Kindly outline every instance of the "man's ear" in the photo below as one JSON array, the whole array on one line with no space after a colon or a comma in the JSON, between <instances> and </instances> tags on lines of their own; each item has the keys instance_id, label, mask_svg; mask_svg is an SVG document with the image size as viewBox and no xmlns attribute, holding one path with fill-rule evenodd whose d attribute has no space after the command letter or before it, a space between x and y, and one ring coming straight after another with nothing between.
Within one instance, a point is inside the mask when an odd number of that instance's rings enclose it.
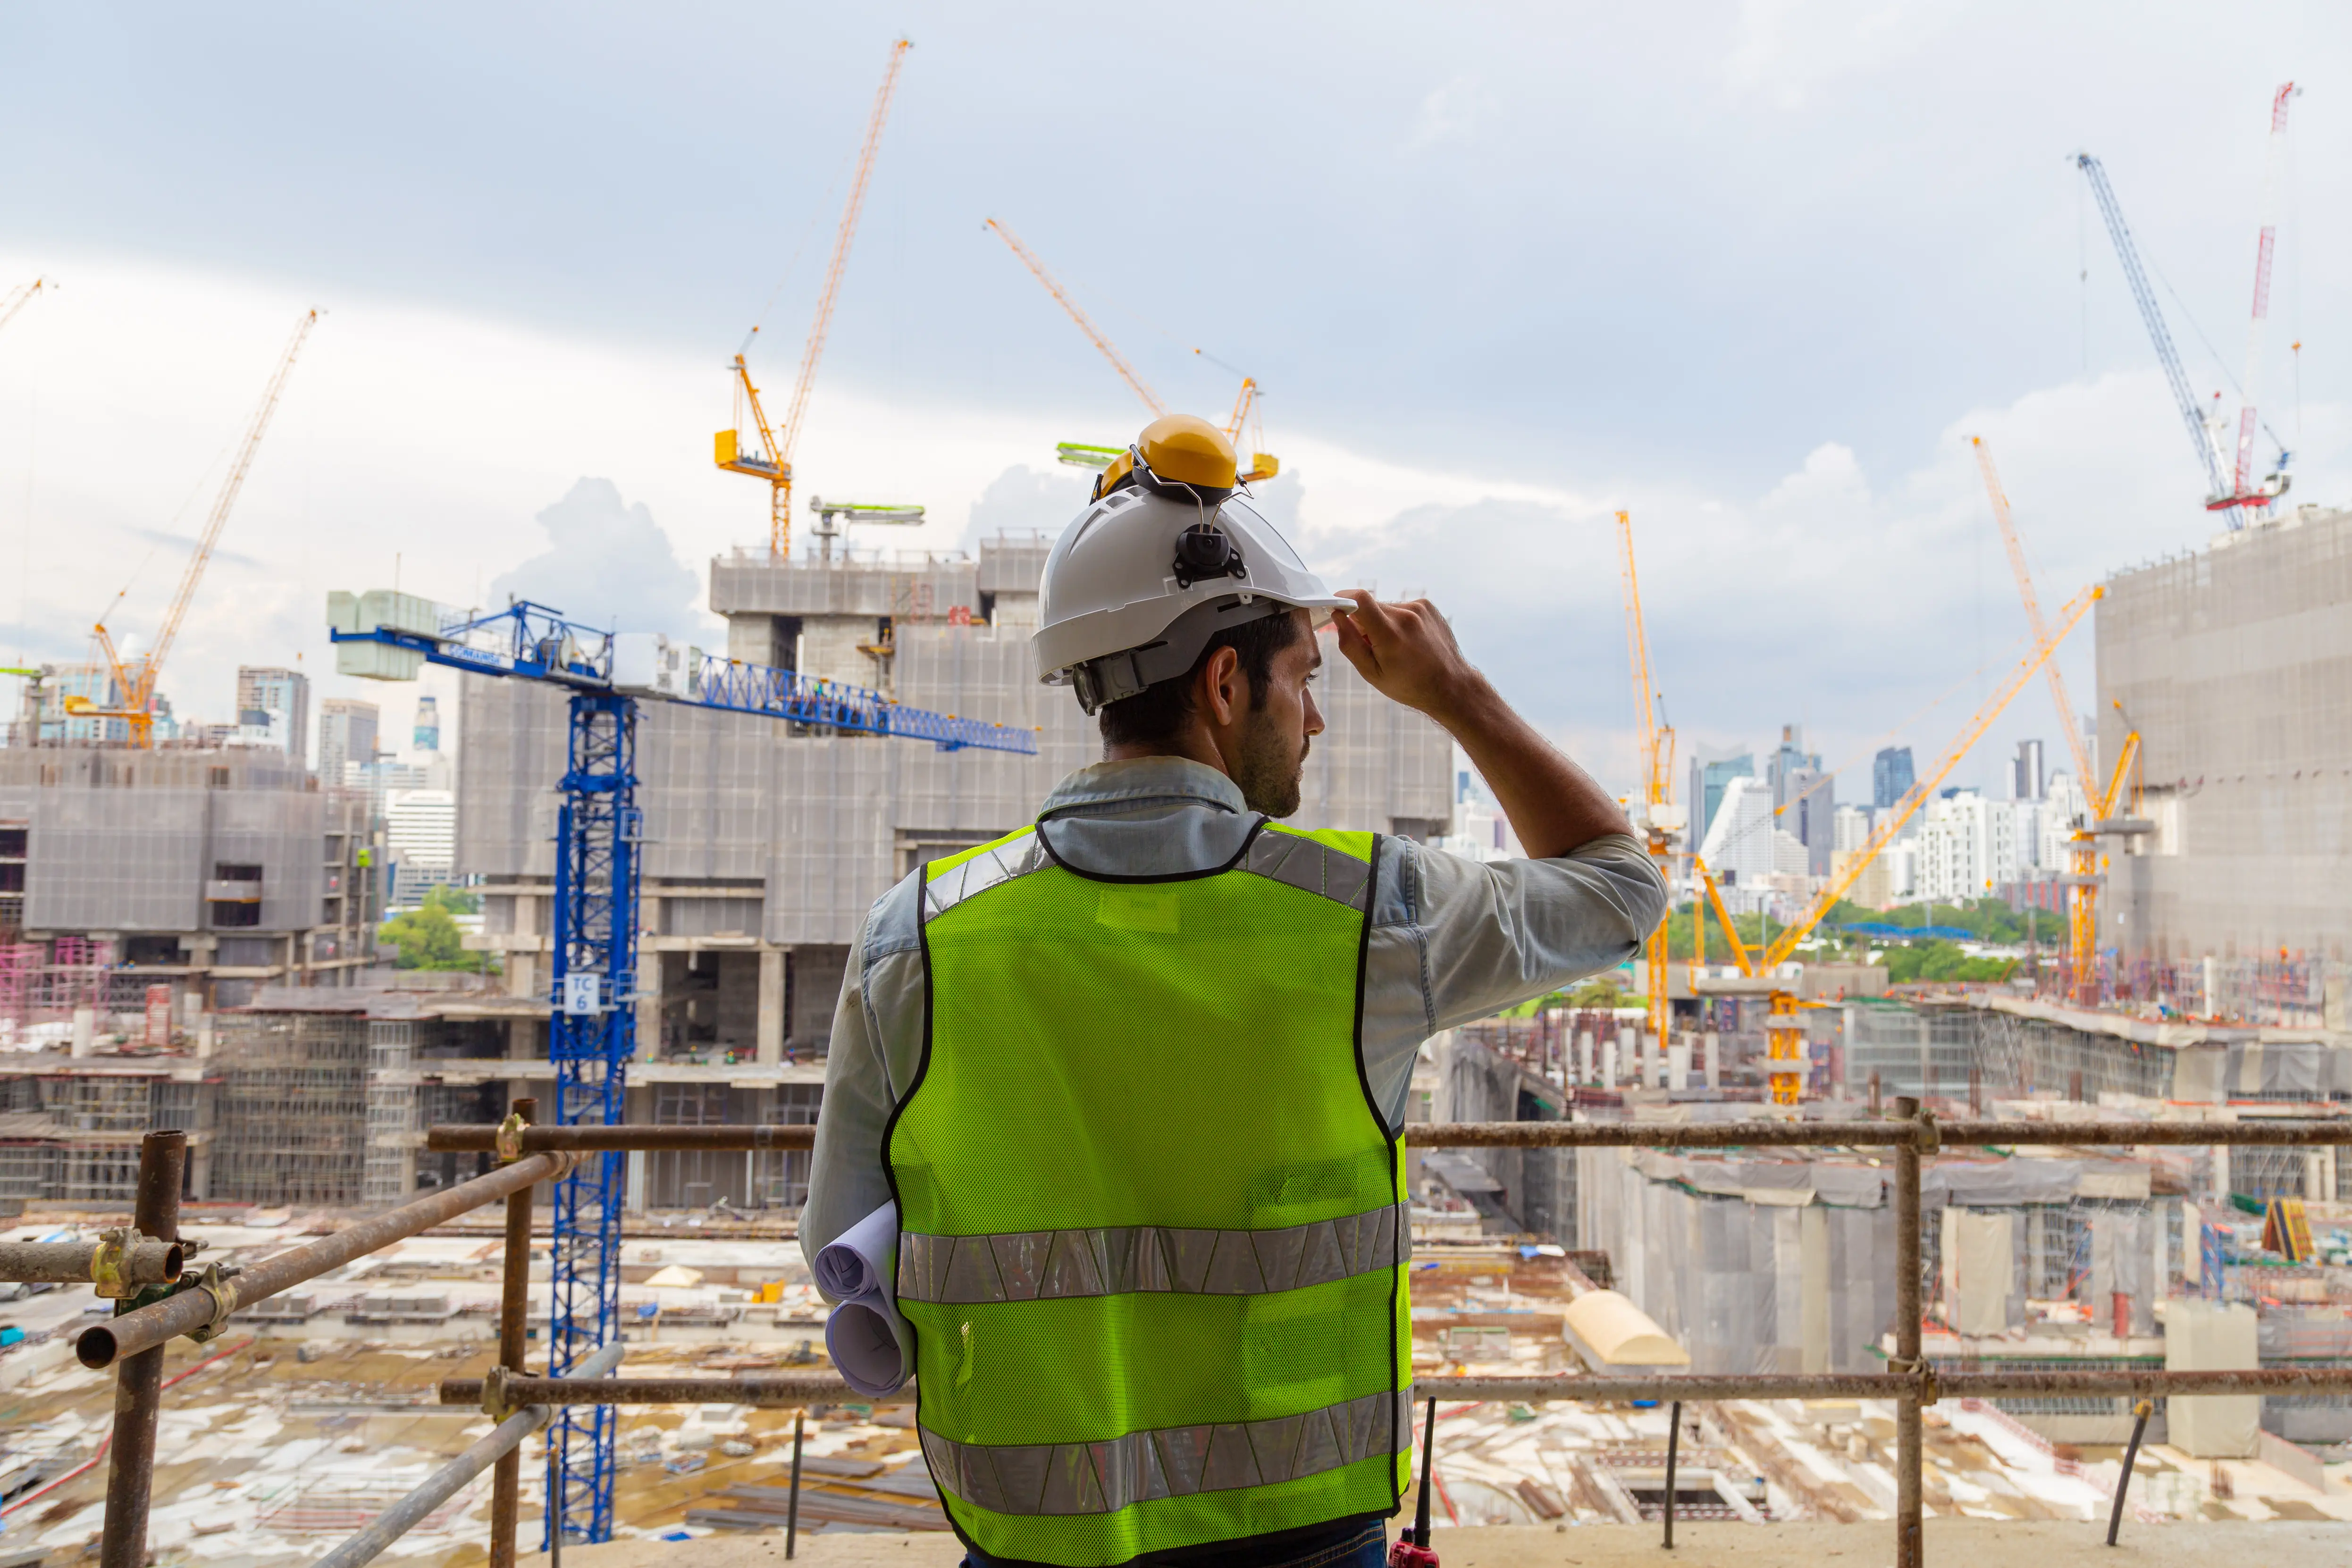
<instances>
[{"instance_id":1,"label":"man's ear","mask_svg":"<svg viewBox=\"0 0 2352 1568\"><path fill-rule=\"evenodd\" d=\"M1202 668L1196 695L1200 714L1215 727L1230 727L1240 716L1245 703L1245 682L1239 666L1238 653L1230 646L1214 649Z\"/></svg>"}]
</instances>

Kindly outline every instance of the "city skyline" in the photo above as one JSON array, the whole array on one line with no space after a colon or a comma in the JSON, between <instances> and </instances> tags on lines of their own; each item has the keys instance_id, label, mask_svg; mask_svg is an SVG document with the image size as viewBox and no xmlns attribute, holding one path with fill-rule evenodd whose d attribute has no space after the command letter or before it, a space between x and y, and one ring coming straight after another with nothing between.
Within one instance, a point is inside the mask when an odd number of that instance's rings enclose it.
<instances>
[{"instance_id":1,"label":"city skyline","mask_svg":"<svg viewBox=\"0 0 2352 1568\"><path fill-rule=\"evenodd\" d=\"M1249 141L1284 174L1240 256L1197 263L1129 244L1065 187L1061 121L1014 114L957 143L972 93L1081 77L1099 41L1079 51L1041 13L989 28L919 5L912 54L798 458L804 491L922 500L933 520L887 542L954 549L997 527L1058 527L1084 483L1050 461L1055 440L1120 438L1142 412L979 221L1013 220L1171 401L1222 414L1234 381L1191 347L1258 375L1284 471L1265 502L1333 580L1434 593L1513 697L1620 789L1633 781L1631 723L1608 514L1632 507L1658 680L1685 747L1751 737L1794 715L1832 768L1895 739L1931 758L1996 679L2025 626L1966 442L1993 444L2049 603L2150 555L2200 547L2214 528L2150 352L2064 152L2098 150L2175 304L2199 385L2234 378L2267 94L2296 76L2298 169L2338 162L2352 122L2326 89L2344 25L2264 9L2252 26L2177 17L2210 47L2186 52L2101 17L1949 16L1821 6L1716 19L1697 30L1501 16L1520 59L1410 23L1329 38L1280 87L1255 64L1228 67L1217 100L1268 110ZM737 66L636 40L616 13L584 13L552 37L481 20L468 37L530 94L578 104L561 147L530 124L478 120L383 145L340 113L298 147L260 119L183 113L165 51L229 82L259 67L243 28L126 31L100 14L42 17L4 119L58 152L29 171L4 276L61 279L0 336L0 541L25 580L0 612L0 651L71 661L102 612L134 649L158 620L236 433L299 308L326 305L163 680L183 712L239 662L327 664L320 603L329 587L404 584L450 603L497 602L501 582L596 596L559 569L593 539L617 601L563 607L683 633L705 631L704 562L764 528L756 488L709 466L709 431L729 417L723 360L755 319L764 383L789 386L846 158L887 37L855 18L740 20L822 68L790 102L708 91ZM2347 302L2322 267L2342 218L2288 192L2269 409L2302 454L2292 504L2352 496L2352 403L2325 347ZM398 23L325 17L291 52L362 60L342 90L387 105L446 68ZM712 180L673 182L652 149L775 139L776 199L753 216ZM2056 733L2037 684L1954 777L1992 786L2021 736ZM1580 161L1501 204L1550 151L1657 119L1617 167ZM544 235L604 213L675 215L636 237L544 256ZM485 184L460 144L530 155L545 177L518 209L510 181ZM1649 216L1613 248L1564 243L1596 202ZM1564 57L1601 66L1586 97L1531 93L1526 74ZM1988 120L1968 60L2019 71L2013 111ZM1696 62L1662 108L1618 100L1673 57ZM127 162L119 150L161 115L194 129ZM2087 629L2059 657L2078 689L2091 684ZM1215 189L1219 125L1181 189ZM1139 150L1176 125L1149 114L1113 141ZM1186 76L1174 56L1141 62L1145 87ZM137 199L98 201L100 157ZM1344 253L1362 276L1335 295L1323 286ZM350 166L331 187L309 178L321 156ZM127 424L142 461L116 462Z\"/></svg>"}]
</instances>

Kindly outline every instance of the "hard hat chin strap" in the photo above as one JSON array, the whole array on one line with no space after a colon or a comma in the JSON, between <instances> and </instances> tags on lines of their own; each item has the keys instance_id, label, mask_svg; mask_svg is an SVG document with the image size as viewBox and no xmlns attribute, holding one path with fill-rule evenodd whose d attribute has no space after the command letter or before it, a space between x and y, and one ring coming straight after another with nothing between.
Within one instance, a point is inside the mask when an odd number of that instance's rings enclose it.
<instances>
[{"instance_id":1,"label":"hard hat chin strap","mask_svg":"<svg viewBox=\"0 0 2352 1568\"><path fill-rule=\"evenodd\" d=\"M1069 676L1083 711L1091 716L1103 706L1138 695L1150 686L1189 673L1213 638L1220 632L1290 610L1290 605L1255 594L1206 601L1181 613L1154 642L1072 666Z\"/></svg>"}]
</instances>

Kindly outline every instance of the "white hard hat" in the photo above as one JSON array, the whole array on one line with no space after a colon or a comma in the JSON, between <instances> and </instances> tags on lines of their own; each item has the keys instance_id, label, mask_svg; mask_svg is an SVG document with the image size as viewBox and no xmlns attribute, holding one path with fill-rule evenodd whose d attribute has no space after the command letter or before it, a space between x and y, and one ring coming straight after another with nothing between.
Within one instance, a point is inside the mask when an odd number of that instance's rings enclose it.
<instances>
[{"instance_id":1,"label":"white hard hat","mask_svg":"<svg viewBox=\"0 0 2352 1568\"><path fill-rule=\"evenodd\" d=\"M1040 628L1034 639L1042 683L1073 685L1087 713L1189 671L1215 632L1292 607L1307 608L1318 623L1331 611L1353 608L1350 601L1333 596L1265 517L1227 488L1160 478L1149 468L1141 443L1129 454L1138 482L1095 499L1052 548L1040 584Z\"/></svg>"}]
</instances>

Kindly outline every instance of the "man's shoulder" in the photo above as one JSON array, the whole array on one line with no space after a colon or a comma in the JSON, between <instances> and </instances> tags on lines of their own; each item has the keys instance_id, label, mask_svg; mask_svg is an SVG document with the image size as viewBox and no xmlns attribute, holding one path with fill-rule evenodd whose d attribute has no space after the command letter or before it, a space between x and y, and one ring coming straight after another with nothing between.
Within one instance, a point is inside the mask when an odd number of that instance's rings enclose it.
<instances>
[{"instance_id":1,"label":"man's shoulder","mask_svg":"<svg viewBox=\"0 0 2352 1568\"><path fill-rule=\"evenodd\" d=\"M1034 824L1024 824L1013 831L913 867L887 889L868 910L862 942L867 964L887 954L919 946L927 899L936 909L943 898L953 903L963 886L1003 879L994 873L1003 866L1003 852L1019 850L1034 833ZM976 874L975 867L991 873L985 879Z\"/></svg>"}]
</instances>

